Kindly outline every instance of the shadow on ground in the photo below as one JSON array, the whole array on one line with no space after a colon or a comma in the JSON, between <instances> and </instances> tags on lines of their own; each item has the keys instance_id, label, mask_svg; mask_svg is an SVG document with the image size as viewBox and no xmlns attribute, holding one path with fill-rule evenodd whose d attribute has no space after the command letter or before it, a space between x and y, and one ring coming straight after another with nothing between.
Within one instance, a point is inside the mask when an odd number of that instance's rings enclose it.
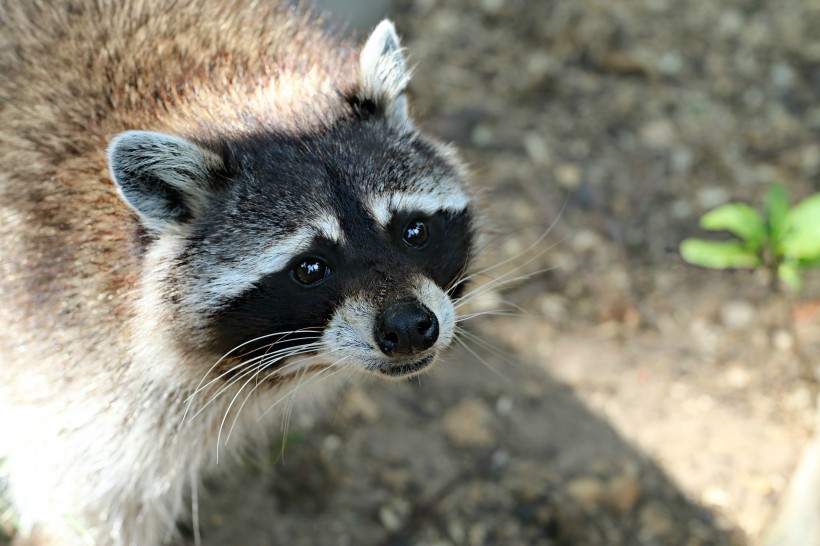
<instances>
[{"instance_id":1,"label":"shadow on ground","mask_svg":"<svg viewBox=\"0 0 820 546\"><path fill-rule=\"evenodd\" d=\"M710 511L689 500L650 459L622 438L608 423L589 410L571 391L534 365L471 348L454 350L435 371L415 382L395 385L374 384L352 389L340 399L335 415L308 430L292 427L287 448L273 448L269 459L248 464L238 481L207 492L200 501L200 526L204 545L402 546L407 545L535 545L742 544L738 533L726 530Z\"/></svg>"}]
</instances>

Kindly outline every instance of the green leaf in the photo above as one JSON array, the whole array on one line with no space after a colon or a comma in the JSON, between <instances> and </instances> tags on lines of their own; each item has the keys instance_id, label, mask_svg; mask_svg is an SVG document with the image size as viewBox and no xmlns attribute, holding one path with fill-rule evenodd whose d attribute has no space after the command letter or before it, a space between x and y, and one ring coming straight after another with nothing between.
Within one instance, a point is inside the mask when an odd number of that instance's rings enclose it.
<instances>
[{"instance_id":1,"label":"green leaf","mask_svg":"<svg viewBox=\"0 0 820 546\"><path fill-rule=\"evenodd\" d=\"M730 241L710 241L699 239L685 239L680 246L680 252L683 259L692 264L708 268L717 269L754 268L761 264L758 256L738 242Z\"/></svg>"},{"instance_id":2,"label":"green leaf","mask_svg":"<svg viewBox=\"0 0 820 546\"><path fill-rule=\"evenodd\" d=\"M778 276L781 281L796 292L800 291L802 287L802 283L799 270L795 264L789 263L781 263L778 268Z\"/></svg>"},{"instance_id":3,"label":"green leaf","mask_svg":"<svg viewBox=\"0 0 820 546\"><path fill-rule=\"evenodd\" d=\"M788 211L783 221L783 229L780 239L780 248L784 257L795 260L806 261L813 261L820 257L820 192L807 198Z\"/></svg>"},{"instance_id":4,"label":"green leaf","mask_svg":"<svg viewBox=\"0 0 820 546\"><path fill-rule=\"evenodd\" d=\"M703 229L714 231L727 231L736 235L753 247L758 248L766 236L766 227L759 213L748 205L741 203L732 203L720 206L708 212L701 217L700 224Z\"/></svg>"},{"instance_id":5,"label":"green leaf","mask_svg":"<svg viewBox=\"0 0 820 546\"><path fill-rule=\"evenodd\" d=\"M769 187L765 203L766 212L769 229L774 239L778 239L783 227L783 223L789 208L789 195L788 191L782 183L775 183Z\"/></svg>"},{"instance_id":6,"label":"green leaf","mask_svg":"<svg viewBox=\"0 0 820 546\"><path fill-rule=\"evenodd\" d=\"M820 267L820 255L812 259L804 259L798 261L798 267L801 269L806 269L816 267Z\"/></svg>"}]
</instances>

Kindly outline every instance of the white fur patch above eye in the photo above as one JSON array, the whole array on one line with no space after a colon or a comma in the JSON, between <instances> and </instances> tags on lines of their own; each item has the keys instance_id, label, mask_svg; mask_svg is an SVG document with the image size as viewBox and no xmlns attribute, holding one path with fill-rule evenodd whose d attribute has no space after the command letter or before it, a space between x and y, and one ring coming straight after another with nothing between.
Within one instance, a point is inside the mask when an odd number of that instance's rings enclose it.
<instances>
[{"instance_id":1,"label":"white fur patch above eye","mask_svg":"<svg viewBox=\"0 0 820 546\"><path fill-rule=\"evenodd\" d=\"M317 238L325 238L339 245L344 239L339 220L334 216L328 215L311 220L312 225L298 230L292 234L279 238L266 249L261 252L243 256L237 261L214 264L208 268L209 276L203 279L196 296L198 301L191 304L203 303L205 310L214 303L221 303L236 297L247 291L264 276L283 271L297 257L308 250Z\"/></svg>"},{"instance_id":2,"label":"white fur patch above eye","mask_svg":"<svg viewBox=\"0 0 820 546\"><path fill-rule=\"evenodd\" d=\"M331 215L310 219L316 234L338 244L342 243L344 239L344 235L338 218Z\"/></svg>"},{"instance_id":3,"label":"white fur patch above eye","mask_svg":"<svg viewBox=\"0 0 820 546\"><path fill-rule=\"evenodd\" d=\"M465 210L470 202L468 198L462 191L449 191L444 193L409 193L399 192L375 196L369 199L366 204L371 214L380 226L386 227L395 213L399 211L405 211L409 212L416 211L431 215L441 211L457 213Z\"/></svg>"}]
</instances>

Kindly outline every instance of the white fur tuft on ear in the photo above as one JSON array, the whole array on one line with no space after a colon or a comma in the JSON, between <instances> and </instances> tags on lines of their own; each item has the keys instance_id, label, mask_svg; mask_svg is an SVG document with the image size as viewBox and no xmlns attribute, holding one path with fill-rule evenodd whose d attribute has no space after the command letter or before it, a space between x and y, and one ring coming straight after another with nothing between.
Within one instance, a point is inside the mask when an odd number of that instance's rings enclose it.
<instances>
[{"instance_id":1,"label":"white fur tuft on ear","mask_svg":"<svg viewBox=\"0 0 820 546\"><path fill-rule=\"evenodd\" d=\"M141 131L126 131L113 138L107 150L110 172L124 200L135 210L146 227L158 231L173 229L185 222L195 215L209 194L212 171L220 167L221 161L216 155L182 138L155 132Z\"/></svg>"},{"instance_id":2,"label":"white fur tuft on ear","mask_svg":"<svg viewBox=\"0 0 820 546\"><path fill-rule=\"evenodd\" d=\"M405 91L410 79L410 73L407 69L400 42L392 22L385 18L374 30L363 47L360 56L360 68L359 91L361 99L373 101L384 109L386 117L392 122L398 124L409 123Z\"/></svg>"}]
</instances>

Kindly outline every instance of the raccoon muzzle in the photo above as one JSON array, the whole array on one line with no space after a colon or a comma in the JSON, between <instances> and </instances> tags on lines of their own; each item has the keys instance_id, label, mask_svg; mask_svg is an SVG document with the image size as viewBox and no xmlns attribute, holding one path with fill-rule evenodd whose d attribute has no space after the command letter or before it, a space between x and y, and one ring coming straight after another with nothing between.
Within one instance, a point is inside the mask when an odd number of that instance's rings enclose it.
<instances>
[{"instance_id":1,"label":"raccoon muzzle","mask_svg":"<svg viewBox=\"0 0 820 546\"><path fill-rule=\"evenodd\" d=\"M425 351L434 345L439 335L439 325L435 314L422 304L415 300L396 301L388 306L377 316L374 337L378 346L384 354L391 357L416 354Z\"/></svg>"}]
</instances>

